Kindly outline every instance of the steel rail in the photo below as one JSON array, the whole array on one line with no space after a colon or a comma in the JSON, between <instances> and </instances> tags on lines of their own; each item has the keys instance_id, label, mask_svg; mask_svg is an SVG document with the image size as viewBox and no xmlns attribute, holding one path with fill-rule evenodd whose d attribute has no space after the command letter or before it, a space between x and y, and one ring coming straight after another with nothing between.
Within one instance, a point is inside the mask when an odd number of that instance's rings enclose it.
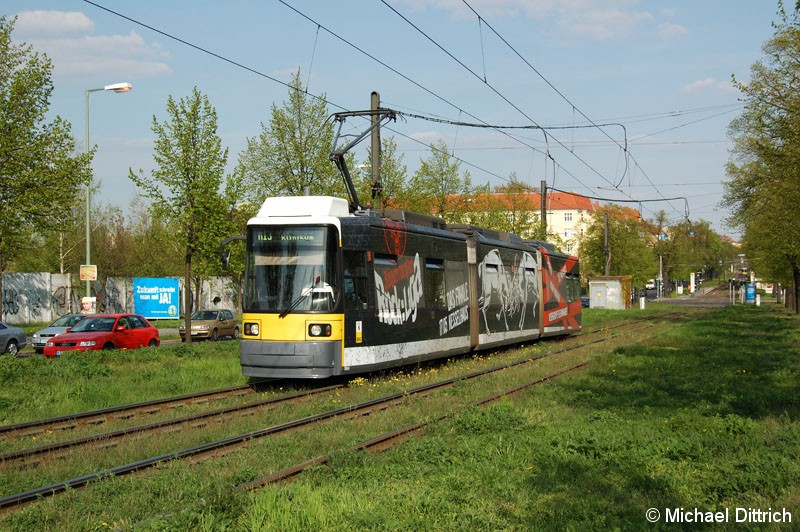
<instances>
[{"instance_id":1,"label":"steel rail","mask_svg":"<svg viewBox=\"0 0 800 532\"><path fill-rule=\"evenodd\" d=\"M151 413L173 404L176 407L206 401L216 396L225 397L245 395L253 392L251 385L241 385L232 387L206 391L165 398L76 413L30 421L4 425L0 425L0 439L37 434L50 430L68 430L73 429L79 425L100 424L112 419L132 416L123 416L139 411ZM629 321L609 326L598 325L583 329L581 335L594 334L629 325ZM641 321L654 320L654 316L643 317ZM545 340L557 339L553 337Z\"/></svg>"},{"instance_id":2,"label":"steel rail","mask_svg":"<svg viewBox=\"0 0 800 532\"><path fill-rule=\"evenodd\" d=\"M414 395L418 395L494 372L525 364L564 352L603 342L617 336L613 335L595 339L584 343L559 349L533 357L526 358L477 371L425 385L339 408L261 429L145 459L30 490L0 498L0 512L17 508L44 498L53 496L66 491L82 488L91 482L114 476L121 476L152 468L164 462L191 458L243 446L253 440L348 414L352 415Z\"/></svg>"},{"instance_id":3,"label":"steel rail","mask_svg":"<svg viewBox=\"0 0 800 532\"><path fill-rule=\"evenodd\" d=\"M199 422L221 416L226 416L232 414L244 414L251 410L267 407L276 404L344 387L344 385L334 385L322 388L318 388L279 398L274 398L190 415L179 418L130 427L108 432L39 446L11 451L0 454L0 465L8 467L19 466L29 466L39 463L47 457L60 456L77 447L101 444L115 439L119 439L134 435L142 435L147 432L153 432L180 425L195 425ZM599 326L593 330L582 333L586 335L600 333L630 325L630 321L606 327ZM651 321L655 317L649 316L637 321ZM564 351L549 352L546 356Z\"/></svg>"},{"instance_id":4,"label":"steel rail","mask_svg":"<svg viewBox=\"0 0 800 532\"><path fill-rule=\"evenodd\" d=\"M246 395L254 392L249 385L241 385L232 387L206 391L118 406L48 418L0 426L0 439L8 439L12 434L23 435L37 434L49 430L66 430L74 428L80 424L100 424L109 419L120 418L130 414L131 418L136 411L151 413L157 411L174 404L176 407L206 401L216 396L223 397L232 397Z\"/></svg>"},{"instance_id":5,"label":"steel rail","mask_svg":"<svg viewBox=\"0 0 800 532\"><path fill-rule=\"evenodd\" d=\"M585 361L578 364L557 371L529 382L512 387L505 390L455 408L430 420L416 422L384 433L349 446L349 450L381 450L392 447L397 441L407 439L411 434L419 433L427 426L435 422L441 421L469 407L482 405L531 387L545 383L559 376L582 368L588 365L589 361ZM328 463L331 455L321 455L305 461L298 463L264 477L237 486L234 491L247 491L255 489L271 484L290 480L311 467Z\"/></svg>"},{"instance_id":6,"label":"steel rail","mask_svg":"<svg viewBox=\"0 0 800 532\"><path fill-rule=\"evenodd\" d=\"M0 498L0 512L5 512L66 491L82 488L92 482L109 477L126 475L148 469L169 461L194 458L224 450L228 451L247 445L250 441L326 420L345 415L352 415L394 402L398 402L412 395L419 395L431 391L519 365L529 363L564 352L607 341L620 335L613 334L606 337L599 338L532 357L518 360L392 394L265 428L145 459L37 488L20 493ZM642 329L655 326L650 324Z\"/></svg>"},{"instance_id":7,"label":"steel rail","mask_svg":"<svg viewBox=\"0 0 800 532\"><path fill-rule=\"evenodd\" d=\"M258 409L337 389L344 388L343 383L326 387L316 388L284 396L257 401L231 407L193 414L179 418L165 420L148 424L129 427L109 432L43 445L36 447L17 450L0 454L0 464L5 466L12 465L15 461L19 465L29 466L36 461L40 461L45 454L51 456L56 453L62 454L72 448L105 442L137 434L142 435L147 432L152 432L179 425L188 425L211 418L225 416L232 414L243 414L251 410Z\"/></svg>"}]
</instances>

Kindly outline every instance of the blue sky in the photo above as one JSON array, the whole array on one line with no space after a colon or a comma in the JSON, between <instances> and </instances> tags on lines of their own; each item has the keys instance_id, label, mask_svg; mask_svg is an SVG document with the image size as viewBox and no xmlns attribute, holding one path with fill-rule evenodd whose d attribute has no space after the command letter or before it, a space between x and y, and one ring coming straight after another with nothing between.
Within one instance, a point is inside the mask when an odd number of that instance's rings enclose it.
<instances>
[{"instance_id":1,"label":"blue sky","mask_svg":"<svg viewBox=\"0 0 800 532\"><path fill-rule=\"evenodd\" d=\"M93 93L90 98L90 141L98 150L93 167L101 186L96 201L127 209L136 194L127 169L152 169L152 116L164 121L167 97L185 98L196 85L217 110L220 138L228 149L231 170L248 138L258 135L273 105L282 106L288 95L286 84L298 68L310 94L327 96L332 111L368 109L370 92L379 91L383 105L404 112L456 121L506 126L571 127L547 131L472 128L410 118L392 123L382 135L394 135L410 176L430 153L426 146L442 138L475 183L500 184L512 174L536 188L543 178L554 188L613 199L657 200L686 196L691 220L708 220L719 233L737 235L722 223L728 212L718 209L729 148L727 126L742 110L730 76L747 81L751 65L762 57L761 46L772 35L777 6L776 0L482 0L242 1L156 1L4 0L1 14L19 16L13 37L48 55L55 65L51 113L71 121L79 146L85 145L84 90L124 81L134 85L129 94ZM684 217L684 200L642 203L646 219L663 209L674 222ZM155 31L164 32L243 66L232 64Z\"/></svg>"}]
</instances>

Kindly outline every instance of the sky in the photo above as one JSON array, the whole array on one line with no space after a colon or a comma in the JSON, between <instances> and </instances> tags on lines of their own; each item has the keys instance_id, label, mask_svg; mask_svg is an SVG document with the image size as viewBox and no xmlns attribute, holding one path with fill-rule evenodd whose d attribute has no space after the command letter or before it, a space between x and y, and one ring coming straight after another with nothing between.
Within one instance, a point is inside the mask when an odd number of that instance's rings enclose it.
<instances>
[{"instance_id":1,"label":"sky","mask_svg":"<svg viewBox=\"0 0 800 532\"><path fill-rule=\"evenodd\" d=\"M543 179L553 188L626 203L652 220L662 209L672 222L706 220L719 233L738 237L724 222L729 213L720 206L731 145L727 125L742 112L741 96L730 81L748 81L752 64L763 57L761 46L773 35L778 0L369 0L159 1L115 2L108 0L3 0L0 14L18 17L11 39L29 44L52 59L54 88L49 114L69 120L80 150L85 148L86 117L85 90L125 81L133 85L131 93L92 92L89 99L89 144L98 149L92 167L100 188L93 201L127 210L138 193L128 170L149 172L154 167L152 120L167 121L166 99L189 97L194 87L207 96L218 113L218 133L228 151L228 171L232 171L248 139L259 136L274 106L281 108L288 99L291 76L298 73L309 95L326 97L330 112L369 109L371 91L379 92L382 106L404 113L382 129L382 136L393 136L410 177L431 153L429 146L441 140L475 184L501 185L513 177L537 189ZM359 134L367 124L350 118L344 131ZM366 140L355 153L365 160Z\"/></svg>"}]
</instances>

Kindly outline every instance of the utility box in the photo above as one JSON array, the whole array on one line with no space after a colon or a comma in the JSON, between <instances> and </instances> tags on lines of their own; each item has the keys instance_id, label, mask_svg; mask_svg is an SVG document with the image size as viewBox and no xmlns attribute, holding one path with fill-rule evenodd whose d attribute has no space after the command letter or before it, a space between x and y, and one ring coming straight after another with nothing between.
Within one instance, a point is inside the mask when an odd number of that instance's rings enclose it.
<instances>
[{"instance_id":1,"label":"utility box","mask_svg":"<svg viewBox=\"0 0 800 532\"><path fill-rule=\"evenodd\" d=\"M589 279L590 304L590 308L600 308L616 310L623 310L631 308L631 276L606 276Z\"/></svg>"}]
</instances>

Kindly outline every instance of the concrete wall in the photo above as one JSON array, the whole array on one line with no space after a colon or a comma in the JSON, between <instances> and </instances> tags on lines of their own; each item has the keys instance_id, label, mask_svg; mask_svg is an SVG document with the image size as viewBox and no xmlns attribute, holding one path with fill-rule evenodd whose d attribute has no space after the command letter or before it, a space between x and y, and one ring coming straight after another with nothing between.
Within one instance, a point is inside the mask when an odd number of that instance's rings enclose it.
<instances>
[{"instance_id":1,"label":"concrete wall","mask_svg":"<svg viewBox=\"0 0 800 532\"><path fill-rule=\"evenodd\" d=\"M85 291L85 282L75 282L70 274L41 273L2 273L2 321L14 325L24 325L30 323L49 323L62 314L80 312L80 300ZM96 297L98 311L106 313L119 312L133 312L133 278L110 277L101 282L92 282L92 295ZM238 289L231 279L224 277L215 277L204 281L200 297L200 304L194 308L228 308L238 313ZM179 285L182 294L184 283L180 278ZM183 298L181 294L181 315L183 315Z\"/></svg>"}]
</instances>

